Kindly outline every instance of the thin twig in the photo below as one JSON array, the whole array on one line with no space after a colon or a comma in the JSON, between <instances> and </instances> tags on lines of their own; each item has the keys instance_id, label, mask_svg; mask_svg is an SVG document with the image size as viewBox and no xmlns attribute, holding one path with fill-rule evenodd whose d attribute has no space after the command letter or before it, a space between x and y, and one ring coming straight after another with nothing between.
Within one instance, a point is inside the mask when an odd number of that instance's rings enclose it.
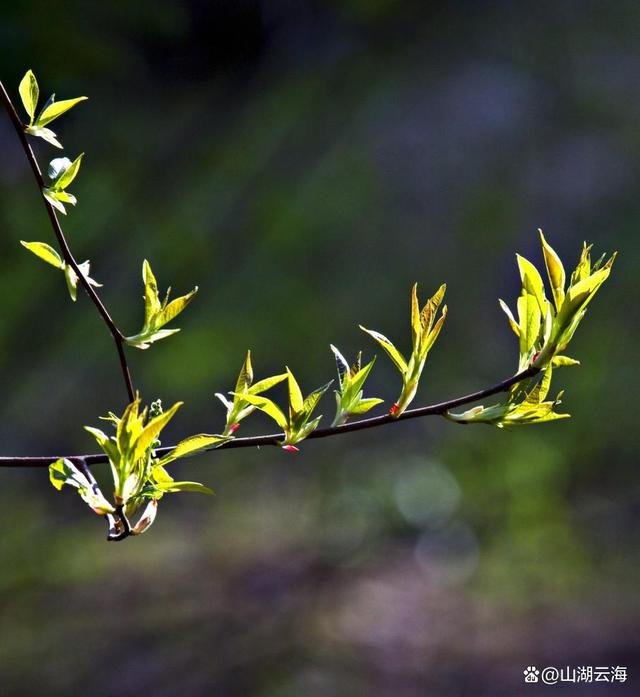
<instances>
[{"instance_id":1,"label":"thin twig","mask_svg":"<svg viewBox=\"0 0 640 697\"><path fill-rule=\"evenodd\" d=\"M90 299L92 301L115 341L121 369L130 403L135 397L135 392L124 349L125 337L114 322L95 289L91 285L80 269L70 249L54 208L45 198L41 196L65 262L72 268ZM17 133L26 157L30 165L40 192L46 185L39 166L25 132L25 128L2 82L0 80L0 92L4 105Z\"/></svg>"},{"instance_id":2,"label":"thin twig","mask_svg":"<svg viewBox=\"0 0 640 697\"><path fill-rule=\"evenodd\" d=\"M428 406L407 410L398 417L393 417L387 414L368 418L338 426L315 430L308 436L307 440L330 437L361 430L369 429L410 419L436 415L442 416L451 409L469 404L508 390L516 384L535 376L540 372L540 368L532 366L495 385L479 391ZM89 465L104 463L108 461L106 454L38 456L34 457L0 457L0 467L46 467L62 456L72 460L80 460ZM271 434L233 439L218 446L214 446L206 450L217 450L280 445L284 437L283 433ZM161 457L172 451L176 446L165 446L155 449L156 456Z\"/></svg>"}]
</instances>

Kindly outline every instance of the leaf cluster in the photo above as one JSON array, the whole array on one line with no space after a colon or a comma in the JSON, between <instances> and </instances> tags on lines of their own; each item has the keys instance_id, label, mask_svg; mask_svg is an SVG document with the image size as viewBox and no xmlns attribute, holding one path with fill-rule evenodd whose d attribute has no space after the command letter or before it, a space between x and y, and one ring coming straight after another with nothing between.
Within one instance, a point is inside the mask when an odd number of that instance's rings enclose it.
<instances>
[{"instance_id":1,"label":"leaf cluster","mask_svg":"<svg viewBox=\"0 0 640 697\"><path fill-rule=\"evenodd\" d=\"M312 415L320 399L330 386L332 381L313 391L305 398L292 372L287 366L285 375L287 380L289 400L288 407L288 416L272 399L256 394L246 393L233 393L234 397L239 394L250 404L262 411L272 418L283 431L285 436L280 445L285 449L291 451L297 451L295 445L306 438L310 433L316 429L322 417L318 416L312 419Z\"/></svg>"},{"instance_id":2,"label":"leaf cluster","mask_svg":"<svg viewBox=\"0 0 640 697\"><path fill-rule=\"evenodd\" d=\"M402 375L402 389L400 395L389 412L394 417L400 416L414 399L428 354L438 337L447 315L447 305L443 306L439 317L438 312L446 290L446 284L442 285L420 310L417 294L417 284L413 284L411 302L411 320L412 350L408 361L388 338L379 332L367 329L361 325L360 328L372 337L384 350Z\"/></svg>"},{"instance_id":3,"label":"leaf cluster","mask_svg":"<svg viewBox=\"0 0 640 697\"><path fill-rule=\"evenodd\" d=\"M138 395L126 408L120 418L111 412L105 419L115 427L115 434L110 436L101 429L88 426L84 427L94 438L108 459L113 483L113 505L104 497L95 483L90 483L85 475L68 460L58 460L50 465L50 480L58 490L65 484L74 487L86 503L99 515L109 515L110 537L115 537L123 526L133 535L144 533L155 519L159 501L165 494L186 491L213 493L209 488L197 482L185 481L175 481L167 471L166 466L176 460L222 443L229 439L221 435L198 434L183 440L168 454L160 459L154 455L159 435L183 403L177 402L166 413L156 407L154 415L150 415L149 409L140 410L141 401ZM136 524L131 526L128 519L138 512L143 504L145 509Z\"/></svg>"},{"instance_id":4,"label":"leaf cluster","mask_svg":"<svg viewBox=\"0 0 640 697\"><path fill-rule=\"evenodd\" d=\"M52 145L59 148L63 147L52 130L46 127L50 123L82 101L89 99L85 96L57 101L53 93L36 116L36 112L40 93L38 82L32 70L28 70L19 85L19 93L25 110L29 117L29 123L24 130L29 134L43 139Z\"/></svg>"},{"instance_id":5,"label":"leaf cluster","mask_svg":"<svg viewBox=\"0 0 640 697\"><path fill-rule=\"evenodd\" d=\"M591 260L591 245L584 244L579 261L567 284L564 266L558 255L548 243L540 229L539 233L552 299L547 299L543 280L541 275L534 265L522 256L516 255L522 284L521 292L517 302L517 320L504 301L499 301L512 329L519 339L519 353L518 370L522 371L531 365L543 368L550 363L556 366L573 364L578 362L563 355L586 312L588 305L608 276L616 256L615 252L605 261L606 254L602 256L593 264Z\"/></svg>"},{"instance_id":6,"label":"leaf cluster","mask_svg":"<svg viewBox=\"0 0 640 697\"><path fill-rule=\"evenodd\" d=\"M144 287L144 323L140 332L125 339L130 346L145 350L153 343L178 332L179 328L163 329L164 326L182 312L187 306L198 290L197 286L190 292L171 301L169 300L171 289L169 287L164 298L160 300L157 282L148 261L144 260L142 270L142 276Z\"/></svg>"},{"instance_id":7,"label":"leaf cluster","mask_svg":"<svg viewBox=\"0 0 640 697\"><path fill-rule=\"evenodd\" d=\"M361 367L362 352L359 352L355 362L350 365L339 350L333 345L329 346L334 353L338 374L339 390L335 391L337 410L332 426L343 425L351 416L363 414L384 401L379 398L363 398L363 386L375 362L375 358L365 366Z\"/></svg>"}]
</instances>

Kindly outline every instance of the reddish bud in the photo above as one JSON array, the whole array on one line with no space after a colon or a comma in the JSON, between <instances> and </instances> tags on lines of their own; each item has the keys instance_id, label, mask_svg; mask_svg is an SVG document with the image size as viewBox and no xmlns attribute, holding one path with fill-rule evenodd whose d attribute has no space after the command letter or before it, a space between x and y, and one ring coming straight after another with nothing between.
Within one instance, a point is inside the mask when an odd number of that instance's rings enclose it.
<instances>
[{"instance_id":1,"label":"reddish bud","mask_svg":"<svg viewBox=\"0 0 640 697\"><path fill-rule=\"evenodd\" d=\"M299 452L299 448L295 447L294 445L288 444L281 447L288 452Z\"/></svg>"},{"instance_id":2,"label":"reddish bud","mask_svg":"<svg viewBox=\"0 0 640 697\"><path fill-rule=\"evenodd\" d=\"M229 428L229 432L232 434L234 434L240 428L240 424L238 423L233 423Z\"/></svg>"},{"instance_id":3,"label":"reddish bud","mask_svg":"<svg viewBox=\"0 0 640 697\"><path fill-rule=\"evenodd\" d=\"M399 411L399 405L396 403L394 403L390 409L389 412L390 415L393 416L397 415Z\"/></svg>"}]
</instances>

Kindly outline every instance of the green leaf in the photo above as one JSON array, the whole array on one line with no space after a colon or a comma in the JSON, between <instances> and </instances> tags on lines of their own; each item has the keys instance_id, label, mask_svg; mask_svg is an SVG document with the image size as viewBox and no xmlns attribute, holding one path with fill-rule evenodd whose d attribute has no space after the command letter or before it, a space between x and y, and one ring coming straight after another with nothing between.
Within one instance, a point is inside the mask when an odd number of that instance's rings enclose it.
<instances>
[{"instance_id":1,"label":"green leaf","mask_svg":"<svg viewBox=\"0 0 640 697\"><path fill-rule=\"evenodd\" d=\"M36 121L36 126L43 127L69 110L79 103L89 98L85 96L64 100L56 102L52 99L43 109L40 113Z\"/></svg>"},{"instance_id":2,"label":"green leaf","mask_svg":"<svg viewBox=\"0 0 640 697\"><path fill-rule=\"evenodd\" d=\"M153 343L169 336L179 331L179 329L160 329L184 309L197 291L197 287L188 294L168 303L169 290L163 304L160 302L157 283L156 279L151 269L149 262L145 259L142 266L142 275L144 286L145 316L142 330L137 334L125 338L127 344L140 349L146 349Z\"/></svg>"},{"instance_id":3,"label":"green leaf","mask_svg":"<svg viewBox=\"0 0 640 697\"><path fill-rule=\"evenodd\" d=\"M22 79L19 85L19 93L24 107L30 118L29 126L33 124L36 108L39 97L39 89L37 81L32 70L28 70Z\"/></svg>"},{"instance_id":4,"label":"green leaf","mask_svg":"<svg viewBox=\"0 0 640 697\"><path fill-rule=\"evenodd\" d=\"M510 325L516 336L520 337L520 328L513 315L510 309L502 299L499 299L500 306L507 316Z\"/></svg>"},{"instance_id":5,"label":"green leaf","mask_svg":"<svg viewBox=\"0 0 640 697\"><path fill-rule=\"evenodd\" d=\"M155 484L158 488L167 493L184 492L193 492L206 494L210 495L214 494L213 490L199 483L190 481L177 481L179 482L161 483Z\"/></svg>"},{"instance_id":6,"label":"green leaf","mask_svg":"<svg viewBox=\"0 0 640 697\"><path fill-rule=\"evenodd\" d=\"M289 398L290 410L295 414L303 413L304 408L304 402L301 390L295 378L289 368L286 366L286 371L288 382Z\"/></svg>"},{"instance_id":7,"label":"green leaf","mask_svg":"<svg viewBox=\"0 0 640 697\"><path fill-rule=\"evenodd\" d=\"M550 362L553 367L570 366L575 365L580 365L580 361L566 356L559 355L555 355Z\"/></svg>"},{"instance_id":8,"label":"green leaf","mask_svg":"<svg viewBox=\"0 0 640 697\"><path fill-rule=\"evenodd\" d=\"M177 327L176 329L162 329L146 333L142 333L125 339L126 343L131 346L143 350L148 349L150 345L180 331Z\"/></svg>"},{"instance_id":9,"label":"green leaf","mask_svg":"<svg viewBox=\"0 0 640 697\"><path fill-rule=\"evenodd\" d=\"M253 370L251 360L251 353L248 349L246 357L238 377L235 389L236 392L244 392L248 390L253 381Z\"/></svg>"},{"instance_id":10,"label":"green leaf","mask_svg":"<svg viewBox=\"0 0 640 697\"><path fill-rule=\"evenodd\" d=\"M435 324L427 333L423 334L422 341L420 348L420 360L424 360L437 339L441 330L448 313L448 309L446 305L442 307L441 315ZM435 310L433 316L435 318Z\"/></svg>"},{"instance_id":11,"label":"green leaf","mask_svg":"<svg viewBox=\"0 0 640 697\"><path fill-rule=\"evenodd\" d=\"M65 189L73 182L79 171L84 153L81 153L58 177L55 181L55 188L61 190Z\"/></svg>"},{"instance_id":12,"label":"green leaf","mask_svg":"<svg viewBox=\"0 0 640 697\"><path fill-rule=\"evenodd\" d=\"M62 203L67 203L74 206L77 204L77 198L72 194L68 192L64 191L55 191L54 196L56 200Z\"/></svg>"},{"instance_id":13,"label":"green leaf","mask_svg":"<svg viewBox=\"0 0 640 697\"><path fill-rule=\"evenodd\" d=\"M144 288L145 310L145 318L149 320L161 311L161 305L159 297L157 282L149 263L146 259L143 261L142 274Z\"/></svg>"},{"instance_id":14,"label":"green leaf","mask_svg":"<svg viewBox=\"0 0 640 697\"><path fill-rule=\"evenodd\" d=\"M304 400L302 411L305 415L307 419L314 410L321 398L333 382L333 379L326 384L310 393Z\"/></svg>"},{"instance_id":15,"label":"green leaf","mask_svg":"<svg viewBox=\"0 0 640 697\"><path fill-rule=\"evenodd\" d=\"M414 349L418 347L422 331L421 316L417 294L417 283L414 283L412 287L411 298L411 320L412 342Z\"/></svg>"},{"instance_id":16,"label":"green leaf","mask_svg":"<svg viewBox=\"0 0 640 697\"><path fill-rule=\"evenodd\" d=\"M183 311L198 291L197 285L195 288L185 295L177 298L172 301L165 307L164 307L155 320L156 327L160 327L166 324Z\"/></svg>"},{"instance_id":17,"label":"green leaf","mask_svg":"<svg viewBox=\"0 0 640 697\"><path fill-rule=\"evenodd\" d=\"M270 389L277 384L288 378L287 377L287 372L282 374L276 375L259 381L255 383L248 389L251 394L259 394L264 392Z\"/></svg>"},{"instance_id":18,"label":"green leaf","mask_svg":"<svg viewBox=\"0 0 640 697\"><path fill-rule=\"evenodd\" d=\"M424 343L425 336L431 332L437 311L443 299L446 289L446 284L442 284L436 292L427 302L423 308L420 315L420 319L422 330L422 340Z\"/></svg>"},{"instance_id":19,"label":"green leaf","mask_svg":"<svg viewBox=\"0 0 640 697\"><path fill-rule=\"evenodd\" d=\"M404 376L407 371L407 363L402 355L388 338L376 331L370 330L359 324L360 329L368 334L381 345L394 364L402 374Z\"/></svg>"},{"instance_id":20,"label":"green leaf","mask_svg":"<svg viewBox=\"0 0 640 697\"><path fill-rule=\"evenodd\" d=\"M180 441L172 451L161 459L158 464L163 466L177 459L203 451L213 445L219 445L231 439L222 435L198 434Z\"/></svg>"},{"instance_id":21,"label":"green leaf","mask_svg":"<svg viewBox=\"0 0 640 697\"><path fill-rule=\"evenodd\" d=\"M147 423L142 430L135 445L134 459L142 458L148 450L149 450L160 433L173 417L177 411L183 404L183 402L177 402L168 410L162 413Z\"/></svg>"},{"instance_id":22,"label":"green leaf","mask_svg":"<svg viewBox=\"0 0 640 697\"><path fill-rule=\"evenodd\" d=\"M384 400L379 398L366 398L364 399L360 399L357 403L351 410L350 414L357 415L364 414L377 405L383 403Z\"/></svg>"},{"instance_id":23,"label":"green leaf","mask_svg":"<svg viewBox=\"0 0 640 697\"><path fill-rule=\"evenodd\" d=\"M252 404L272 418L278 425L281 429L286 430L288 426L288 420L280 408L271 400L263 396L255 395L248 393L238 394L240 393L231 393L235 396L236 395L243 397L248 402Z\"/></svg>"},{"instance_id":24,"label":"green leaf","mask_svg":"<svg viewBox=\"0 0 640 697\"><path fill-rule=\"evenodd\" d=\"M539 231L545 263L555 305L556 309L559 310L564 300L565 294L564 290L566 279L564 267L558 255L546 241L543 234L542 230Z\"/></svg>"},{"instance_id":25,"label":"green leaf","mask_svg":"<svg viewBox=\"0 0 640 697\"><path fill-rule=\"evenodd\" d=\"M77 285L79 280L77 275L71 266L65 264L64 269L65 278L70 296L73 302L75 302L77 298Z\"/></svg>"},{"instance_id":26,"label":"green leaf","mask_svg":"<svg viewBox=\"0 0 640 697\"><path fill-rule=\"evenodd\" d=\"M534 296L538 303L539 308L541 312L545 312L546 297L545 298L543 281L538 271L533 264L517 253L517 260L522 282L523 292Z\"/></svg>"},{"instance_id":27,"label":"green leaf","mask_svg":"<svg viewBox=\"0 0 640 697\"><path fill-rule=\"evenodd\" d=\"M59 201L57 192L49 188L43 188L42 192L44 196L48 203L61 213L66 215L66 210L63 204Z\"/></svg>"},{"instance_id":28,"label":"green leaf","mask_svg":"<svg viewBox=\"0 0 640 697\"><path fill-rule=\"evenodd\" d=\"M21 245L49 264L59 269L64 269L65 264L59 253L52 247L46 243L38 242L30 242L20 241Z\"/></svg>"},{"instance_id":29,"label":"green leaf","mask_svg":"<svg viewBox=\"0 0 640 697\"><path fill-rule=\"evenodd\" d=\"M537 299L532 295L524 291L518 299L518 309L520 333L520 353L521 357L528 357L538 337L541 324L541 317L540 308Z\"/></svg>"},{"instance_id":30,"label":"green leaf","mask_svg":"<svg viewBox=\"0 0 640 697\"><path fill-rule=\"evenodd\" d=\"M362 389L365 382L374 364L375 364L376 358L374 357L371 362L362 368L354 375L350 377L349 386L351 391L356 394Z\"/></svg>"}]
</instances>

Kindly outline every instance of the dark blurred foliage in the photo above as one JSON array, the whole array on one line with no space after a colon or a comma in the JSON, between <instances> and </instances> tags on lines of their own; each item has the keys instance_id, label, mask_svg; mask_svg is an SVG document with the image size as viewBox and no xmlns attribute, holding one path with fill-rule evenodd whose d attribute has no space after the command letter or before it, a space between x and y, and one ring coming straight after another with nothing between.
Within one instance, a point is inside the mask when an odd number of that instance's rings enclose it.
<instances>
[{"instance_id":1,"label":"dark blurred foliage","mask_svg":"<svg viewBox=\"0 0 640 697\"><path fill-rule=\"evenodd\" d=\"M355 327L360 321L407 345L410 283L418 279L424 296L446 280L451 314L427 367L418 402L431 402L496 382L515 369L516 346L495 299L518 293L515 250L541 263L535 229L540 226L563 257L573 264L583 239L622 255L572 343L582 367L558 371L571 421L508 432L426 420L304 445L297 457L267 449L213 454L175 466L181 476L201 479L218 490L216 499L186 495L162 503L156 525L142 538L108 546L103 526L70 491L55 493L43 471L1 471L0 691L1 695L194 695L442 697L520 695L525 665L628 665L632 680L624 685L600 685L597 694L637 695L639 660L637 413L638 298L640 6L634 2L431 2L384 0L88 3L28 1L2 5L0 29L1 77L14 93L26 68L34 68L44 91L63 97L88 94L91 99L62 120L58 131L69 154L88 153L74 191L81 202L63 223L79 260L90 258L117 321L131 334L142 320L140 261L149 257L161 284L184 292L197 283L201 294L178 323L183 332L145 352L129 351L136 380L146 399L186 400L167 438L221 428L223 414L212 393L230 388L249 346L259 375L290 365L307 391L333 376L330 341L349 354L376 349ZM123 406L124 393L111 340L84 296L71 305L61 276L23 251L18 239L52 241L44 211L9 122L0 118L2 454L40 454L93 448L81 426ZM368 391L391 400L399 389L394 369L380 355ZM566 684L552 689L557 696L591 693L586 686ZM260 415L242 429L250 433L272 428ZM42 163L53 150L38 146Z\"/></svg>"}]
</instances>

